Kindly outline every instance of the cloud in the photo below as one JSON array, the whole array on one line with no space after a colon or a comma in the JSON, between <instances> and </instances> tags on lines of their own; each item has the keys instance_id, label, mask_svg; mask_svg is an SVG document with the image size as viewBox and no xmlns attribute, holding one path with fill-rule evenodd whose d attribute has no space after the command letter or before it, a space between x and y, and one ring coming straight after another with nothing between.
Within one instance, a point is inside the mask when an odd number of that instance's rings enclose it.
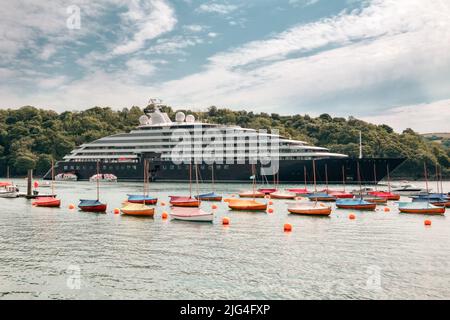
<instances>
[{"instance_id":1,"label":"cloud","mask_svg":"<svg viewBox=\"0 0 450 320\"><path fill-rule=\"evenodd\" d=\"M187 25L183 26L183 28L184 29L191 32L200 32L204 30L205 28L204 26L200 25Z\"/></svg>"},{"instance_id":2,"label":"cloud","mask_svg":"<svg viewBox=\"0 0 450 320\"><path fill-rule=\"evenodd\" d=\"M149 49L145 50L146 53L155 54L184 54L183 49L195 46L199 44L203 43L202 38L195 36L182 36L179 35L168 38L158 39L155 45L152 45Z\"/></svg>"},{"instance_id":3,"label":"cloud","mask_svg":"<svg viewBox=\"0 0 450 320\"><path fill-rule=\"evenodd\" d=\"M228 14L238 9L238 5L227 4L223 4L215 2L208 2L210 3L205 3L199 6L197 10L198 12L207 13L214 13L224 15Z\"/></svg>"},{"instance_id":4,"label":"cloud","mask_svg":"<svg viewBox=\"0 0 450 320\"><path fill-rule=\"evenodd\" d=\"M128 67L128 72L132 73L130 74L135 74L143 76L148 76L152 75L156 71L156 67L150 62L142 59L134 58L132 59L131 59L126 62L126 66Z\"/></svg>"},{"instance_id":5,"label":"cloud","mask_svg":"<svg viewBox=\"0 0 450 320\"><path fill-rule=\"evenodd\" d=\"M408 106L396 107L388 110L380 115L365 117L362 119L377 124L381 124L388 123L395 131L400 132L408 128L413 128L417 131L422 133L441 132L450 132L450 99L433 102Z\"/></svg>"},{"instance_id":6,"label":"cloud","mask_svg":"<svg viewBox=\"0 0 450 320\"><path fill-rule=\"evenodd\" d=\"M134 35L124 43L113 49L113 54L120 55L132 53L144 47L147 41L154 39L164 34L173 30L177 22L174 11L169 4L162 0L152 0L148 1L134 1L130 2L129 10L122 16L124 22Z\"/></svg>"}]
</instances>

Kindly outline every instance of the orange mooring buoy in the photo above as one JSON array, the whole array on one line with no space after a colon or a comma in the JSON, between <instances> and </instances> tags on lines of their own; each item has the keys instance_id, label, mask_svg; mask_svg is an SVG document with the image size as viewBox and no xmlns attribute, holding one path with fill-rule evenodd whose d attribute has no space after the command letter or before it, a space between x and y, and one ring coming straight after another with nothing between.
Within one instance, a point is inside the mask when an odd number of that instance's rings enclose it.
<instances>
[{"instance_id":1,"label":"orange mooring buoy","mask_svg":"<svg viewBox=\"0 0 450 320\"><path fill-rule=\"evenodd\" d=\"M222 222L223 225L229 225L230 223L230 219L227 217L223 217Z\"/></svg>"},{"instance_id":2,"label":"orange mooring buoy","mask_svg":"<svg viewBox=\"0 0 450 320\"><path fill-rule=\"evenodd\" d=\"M390 212L390 208L386 207L384 208L384 212Z\"/></svg>"},{"instance_id":3,"label":"orange mooring buoy","mask_svg":"<svg viewBox=\"0 0 450 320\"><path fill-rule=\"evenodd\" d=\"M273 201L269 201L268 203L269 205L273 205Z\"/></svg>"},{"instance_id":4,"label":"orange mooring buoy","mask_svg":"<svg viewBox=\"0 0 450 320\"><path fill-rule=\"evenodd\" d=\"M166 205L165 202L161 201L163 202L160 202L161 207L162 206L165 206Z\"/></svg>"},{"instance_id":5,"label":"orange mooring buoy","mask_svg":"<svg viewBox=\"0 0 450 320\"><path fill-rule=\"evenodd\" d=\"M75 205L74 204L70 204L69 207L70 211L71 210L75 209Z\"/></svg>"},{"instance_id":6,"label":"orange mooring buoy","mask_svg":"<svg viewBox=\"0 0 450 320\"><path fill-rule=\"evenodd\" d=\"M425 226L431 226L432 223L431 220L425 220L424 222Z\"/></svg>"},{"instance_id":7,"label":"orange mooring buoy","mask_svg":"<svg viewBox=\"0 0 450 320\"><path fill-rule=\"evenodd\" d=\"M267 212L271 214L272 213L274 212L274 209L272 208L268 208Z\"/></svg>"},{"instance_id":8,"label":"orange mooring buoy","mask_svg":"<svg viewBox=\"0 0 450 320\"><path fill-rule=\"evenodd\" d=\"M120 210L121 209L115 208L113 212L115 213L113 214L120 214Z\"/></svg>"},{"instance_id":9,"label":"orange mooring buoy","mask_svg":"<svg viewBox=\"0 0 450 320\"><path fill-rule=\"evenodd\" d=\"M288 223L285 223L284 226L284 231L287 232L291 232L292 230L292 225Z\"/></svg>"},{"instance_id":10,"label":"orange mooring buoy","mask_svg":"<svg viewBox=\"0 0 450 320\"><path fill-rule=\"evenodd\" d=\"M350 220L352 220L356 219L356 216L354 214L350 214L349 217Z\"/></svg>"},{"instance_id":11,"label":"orange mooring buoy","mask_svg":"<svg viewBox=\"0 0 450 320\"><path fill-rule=\"evenodd\" d=\"M213 204L212 207L213 210L217 209L219 207L215 204Z\"/></svg>"},{"instance_id":12,"label":"orange mooring buoy","mask_svg":"<svg viewBox=\"0 0 450 320\"><path fill-rule=\"evenodd\" d=\"M167 212L163 212L161 217L162 217L163 220L165 220L169 217L168 216Z\"/></svg>"}]
</instances>

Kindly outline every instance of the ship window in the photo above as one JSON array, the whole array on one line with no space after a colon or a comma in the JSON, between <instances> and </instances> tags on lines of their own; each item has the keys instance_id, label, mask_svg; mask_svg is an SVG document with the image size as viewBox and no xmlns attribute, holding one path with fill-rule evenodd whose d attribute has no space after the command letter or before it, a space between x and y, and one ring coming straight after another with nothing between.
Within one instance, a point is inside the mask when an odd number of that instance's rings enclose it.
<instances>
[{"instance_id":1,"label":"ship window","mask_svg":"<svg viewBox=\"0 0 450 320\"><path fill-rule=\"evenodd\" d=\"M105 164L103 167L103 170L107 170L107 166Z\"/></svg>"},{"instance_id":2,"label":"ship window","mask_svg":"<svg viewBox=\"0 0 450 320\"><path fill-rule=\"evenodd\" d=\"M64 170L67 170L68 168L68 166L64 166Z\"/></svg>"},{"instance_id":3,"label":"ship window","mask_svg":"<svg viewBox=\"0 0 450 320\"><path fill-rule=\"evenodd\" d=\"M174 166L172 164L170 167L170 170L173 170L174 168Z\"/></svg>"},{"instance_id":4,"label":"ship window","mask_svg":"<svg viewBox=\"0 0 450 320\"><path fill-rule=\"evenodd\" d=\"M71 166L70 169L73 170L74 170L74 166Z\"/></svg>"},{"instance_id":5,"label":"ship window","mask_svg":"<svg viewBox=\"0 0 450 320\"><path fill-rule=\"evenodd\" d=\"M229 169L229 165L224 165L224 169L227 170Z\"/></svg>"},{"instance_id":6,"label":"ship window","mask_svg":"<svg viewBox=\"0 0 450 320\"><path fill-rule=\"evenodd\" d=\"M163 170L166 170L167 168L164 164L162 167Z\"/></svg>"},{"instance_id":7,"label":"ship window","mask_svg":"<svg viewBox=\"0 0 450 320\"><path fill-rule=\"evenodd\" d=\"M217 165L218 166L216 167L219 171L221 169L221 165Z\"/></svg>"},{"instance_id":8,"label":"ship window","mask_svg":"<svg viewBox=\"0 0 450 320\"><path fill-rule=\"evenodd\" d=\"M137 170L137 166L135 165L132 166L134 170Z\"/></svg>"}]
</instances>

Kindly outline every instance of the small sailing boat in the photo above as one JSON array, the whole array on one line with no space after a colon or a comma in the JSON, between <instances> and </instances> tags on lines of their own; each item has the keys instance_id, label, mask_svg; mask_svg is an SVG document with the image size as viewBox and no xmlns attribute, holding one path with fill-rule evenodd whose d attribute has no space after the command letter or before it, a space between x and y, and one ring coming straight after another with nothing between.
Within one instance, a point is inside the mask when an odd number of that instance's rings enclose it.
<instances>
[{"instance_id":1,"label":"small sailing boat","mask_svg":"<svg viewBox=\"0 0 450 320\"><path fill-rule=\"evenodd\" d=\"M367 195L362 197L365 201L377 204L387 204L388 199L386 198L369 195Z\"/></svg>"},{"instance_id":2,"label":"small sailing boat","mask_svg":"<svg viewBox=\"0 0 450 320\"><path fill-rule=\"evenodd\" d=\"M243 191L238 194L240 198L264 198L266 195L267 194L257 191Z\"/></svg>"},{"instance_id":3,"label":"small sailing boat","mask_svg":"<svg viewBox=\"0 0 450 320\"><path fill-rule=\"evenodd\" d=\"M326 193L330 195L335 197L337 199L350 199L354 198L354 195L350 193L346 192L345 175L345 169L343 165L342 168L342 180L344 188L343 190L332 190L328 189L328 182L327 165L325 165L326 171L326 176L327 188L323 191Z\"/></svg>"},{"instance_id":4,"label":"small sailing boat","mask_svg":"<svg viewBox=\"0 0 450 320\"><path fill-rule=\"evenodd\" d=\"M343 209L362 210L374 211L376 208L376 203L372 203L367 201L363 199L361 182L360 173L359 162L357 162L357 172L358 180L360 188L360 198L358 199L337 199L336 204L337 208Z\"/></svg>"},{"instance_id":5,"label":"small sailing boat","mask_svg":"<svg viewBox=\"0 0 450 320\"><path fill-rule=\"evenodd\" d=\"M400 195L399 194L395 194L391 192L390 176L389 171L389 165L387 165L387 173L388 187L388 191L379 191L375 189L375 191L372 191L368 193L370 195L378 198L382 198L388 200L398 201L400 199ZM374 163L374 173L375 181L377 181L376 172L376 167Z\"/></svg>"},{"instance_id":6,"label":"small sailing boat","mask_svg":"<svg viewBox=\"0 0 450 320\"><path fill-rule=\"evenodd\" d=\"M128 197L127 202L132 203L139 204L154 205L156 204L158 200L157 198L146 195L135 195L129 194Z\"/></svg>"},{"instance_id":7,"label":"small sailing boat","mask_svg":"<svg viewBox=\"0 0 450 320\"><path fill-rule=\"evenodd\" d=\"M441 206L441 207L433 205L431 202L430 194L426 194L428 195L420 196L424 198L416 198L422 201L415 201L407 203L408 202L402 202L398 203L399 207L399 211L403 213L429 214L445 214L445 206ZM426 186L426 190L429 190L428 185L428 177L426 163L424 163L424 174Z\"/></svg>"},{"instance_id":8,"label":"small sailing boat","mask_svg":"<svg viewBox=\"0 0 450 320\"><path fill-rule=\"evenodd\" d=\"M214 172L214 164L212 164L211 167L211 176L212 188L212 192L203 194L201 194L194 197L202 201L222 201L222 196L215 193Z\"/></svg>"},{"instance_id":9,"label":"small sailing boat","mask_svg":"<svg viewBox=\"0 0 450 320\"><path fill-rule=\"evenodd\" d=\"M123 215L140 216L148 216L153 217L155 212L154 208L149 207L142 203L129 203L127 202L120 210Z\"/></svg>"},{"instance_id":10,"label":"small sailing boat","mask_svg":"<svg viewBox=\"0 0 450 320\"><path fill-rule=\"evenodd\" d=\"M306 167L304 164L304 188L292 188L286 189L286 191L294 193L298 196L302 196L310 193L307 188L307 174Z\"/></svg>"},{"instance_id":11,"label":"small sailing boat","mask_svg":"<svg viewBox=\"0 0 450 320\"><path fill-rule=\"evenodd\" d=\"M56 198L54 191L54 163L52 159L51 168L51 173L52 177L51 188L52 191L51 196L47 196L37 197L32 203L33 206L40 207L57 207L59 208L61 204L61 200Z\"/></svg>"},{"instance_id":12,"label":"small sailing boat","mask_svg":"<svg viewBox=\"0 0 450 320\"><path fill-rule=\"evenodd\" d=\"M157 203L158 199L154 197L152 197L148 195L149 191L148 189L149 175L148 176L149 168L149 164L147 159L145 159L143 165L144 186L144 190L143 194L139 195L135 194L127 194L128 198L127 202L132 203L142 204L149 205L154 205Z\"/></svg>"},{"instance_id":13,"label":"small sailing boat","mask_svg":"<svg viewBox=\"0 0 450 320\"><path fill-rule=\"evenodd\" d=\"M90 177L89 181L91 182L95 182L99 180L99 181L104 182L117 182L118 178L114 174L110 174L106 173L104 174L97 174Z\"/></svg>"},{"instance_id":14,"label":"small sailing boat","mask_svg":"<svg viewBox=\"0 0 450 320\"><path fill-rule=\"evenodd\" d=\"M98 180L96 181L97 187L97 199L95 200L89 200L81 199L80 202L78 206L81 211L88 212L93 212L102 213L106 212L107 208L107 204L101 203L99 199L100 197L100 184L99 186L100 181ZM97 161L97 174L99 174L99 161Z\"/></svg>"},{"instance_id":15,"label":"small sailing boat","mask_svg":"<svg viewBox=\"0 0 450 320\"><path fill-rule=\"evenodd\" d=\"M212 212L210 213L204 211L199 208L183 208L176 207L172 208L171 213L169 214L172 219L185 221L198 222L213 222L214 218L214 214Z\"/></svg>"},{"instance_id":16,"label":"small sailing boat","mask_svg":"<svg viewBox=\"0 0 450 320\"><path fill-rule=\"evenodd\" d=\"M199 208L191 207L188 205L183 208L176 207L172 208L170 215L172 219L179 220L194 222L213 222L214 216L213 212L208 213L204 211ZM196 189L197 195L199 190L198 185L199 176L198 178L198 166L199 165L195 164ZM195 199L199 206L201 201Z\"/></svg>"},{"instance_id":17,"label":"small sailing boat","mask_svg":"<svg viewBox=\"0 0 450 320\"><path fill-rule=\"evenodd\" d=\"M328 183L327 172L326 175L326 181L327 187L324 192L317 192L316 175L316 169L315 160L313 160L313 165L314 185L314 193L308 194L307 197L308 198L312 201L332 202L336 201L336 197L327 193L328 187Z\"/></svg>"},{"instance_id":18,"label":"small sailing boat","mask_svg":"<svg viewBox=\"0 0 450 320\"><path fill-rule=\"evenodd\" d=\"M310 202L299 201L288 203L288 211L292 214L305 215L322 216L326 216L330 215L332 210L331 206L323 203L316 200L315 202ZM314 190L318 189L317 188L316 179L316 175L315 160L313 160L313 170ZM305 187L306 190L306 184Z\"/></svg>"},{"instance_id":19,"label":"small sailing boat","mask_svg":"<svg viewBox=\"0 0 450 320\"><path fill-rule=\"evenodd\" d=\"M192 165L190 162L189 167L189 187L190 193L189 197L185 196L169 196L171 205L177 207L199 207L201 203L201 200L193 198L192 195ZM197 178L196 184L197 186L197 192L198 190L198 176ZM196 168L196 174L197 172L197 165Z\"/></svg>"},{"instance_id":20,"label":"small sailing boat","mask_svg":"<svg viewBox=\"0 0 450 320\"><path fill-rule=\"evenodd\" d=\"M340 199L336 201L336 204L337 208L343 209L362 210L374 211L376 208L376 203L372 203L361 198L359 199Z\"/></svg>"},{"instance_id":21,"label":"small sailing boat","mask_svg":"<svg viewBox=\"0 0 450 320\"><path fill-rule=\"evenodd\" d=\"M253 192L252 190L253 199L251 200L237 199L225 199L224 201L228 203L229 208L233 210L246 211L263 211L267 210L267 204L265 203L258 202L255 200L256 196L255 195L257 194L255 189L256 185L256 179L254 178L253 179L252 183L253 187ZM253 163L251 167L252 169L252 177L254 177L256 177L255 166ZM266 194L260 192L263 196L263 198Z\"/></svg>"},{"instance_id":22,"label":"small sailing boat","mask_svg":"<svg viewBox=\"0 0 450 320\"><path fill-rule=\"evenodd\" d=\"M296 194L291 192L285 191L278 189L279 187L279 174L275 174L275 178L274 179L275 181L276 191L270 193L270 197L273 199L284 199L288 200L291 199L295 199L297 195Z\"/></svg>"},{"instance_id":23,"label":"small sailing boat","mask_svg":"<svg viewBox=\"0 0 450 320\"><path fill-rule=\"evenodd\" d=\"M149 168L147 159L145 159L143 165L144 173L143 190L142 201L133 203L127 201L120 210L123 215L139 216L154 217L155 209L147 206L146 201L148 190L148 168ZM136 202L137 197L132 195L131 198L134 198ZM130 195L129 198L130 200Z\"/></svg>"},{"instance_id":24,"label":"small sailing boat","mask_svg":"<svg viewBox=\"0 0 450 320\"><path fill-rule=\"evenodd\" d=\"M304 215L321 216L328 216L331 214L332 210L331 206L323 203L317 202L293 202L295 203L288 204L288 211L292 214Z\"/></svg>"},{"instance_id":25,"label":"small sailing boat","mask_svg":"<svg viewBox=\"0 0 450 320\"><path fill-rule=\"evenodd\" d=\"M446 209L444 208L446 207L441 207L435 206L430 203L426 202L399 202L398 205L399 210L401 213L418 214L426 214L435 215L433 214L441 215L445 214Z\"/></svg>"},{"instance_id":26,"label":"small sailing boat","mask_svg":"<svg viewBox=\"0 0 450 320\"><path fill-rule=\"evenodd\" d=\"M11 184L0 183L0 198L17 198L18 196L17 187Z\"/></svg>"}]
</instances>

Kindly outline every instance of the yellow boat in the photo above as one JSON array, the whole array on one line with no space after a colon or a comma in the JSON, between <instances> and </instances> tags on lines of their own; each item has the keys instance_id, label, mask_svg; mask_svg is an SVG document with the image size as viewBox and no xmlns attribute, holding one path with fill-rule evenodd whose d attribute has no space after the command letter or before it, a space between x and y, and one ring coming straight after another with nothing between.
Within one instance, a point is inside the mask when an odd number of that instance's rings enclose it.
<instances>
[{"instance_id":1,"label":"yellow boat","mask_svg":"<svg viewBox=\"0 0 450 320\"><path fill-rule=\"evenodd\" d=\"M128 202L121 208L121 212L123 215L142 216L148 216L153 217L155 212L155 209L147 206L143 204L129 203Z\"/></svg>"},{"instance_id":2,"label":"yellow boat","mask_svg":"<svg viewBox=\"0 0 450 320\"><path fill-rule=\"evenodd\" d=\"M246 211L263 211L267 210L267 204L258 202L254 200L231 199L225 199L224 201L228 203L229 208L233 210Z\"/></svg>"}]
</instances>

